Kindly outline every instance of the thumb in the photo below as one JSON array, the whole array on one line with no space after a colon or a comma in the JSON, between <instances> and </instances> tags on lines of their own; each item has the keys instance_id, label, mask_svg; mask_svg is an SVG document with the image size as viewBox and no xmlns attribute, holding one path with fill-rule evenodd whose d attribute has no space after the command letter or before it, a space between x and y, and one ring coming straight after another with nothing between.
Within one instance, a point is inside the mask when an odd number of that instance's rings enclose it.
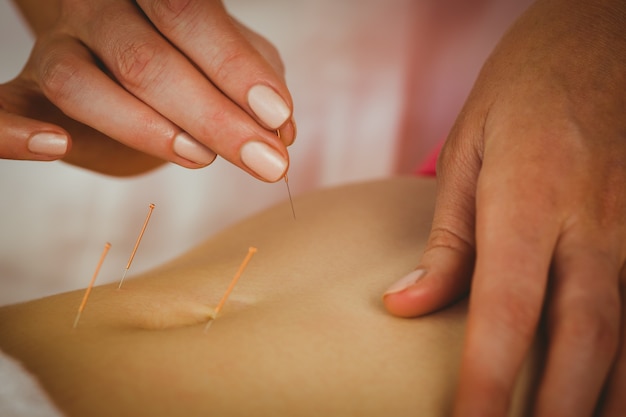
<instances>
[{"instance_id":1,"label":"thumb","mask_svg":"<svg viewBox=\"0 0 626 417\"><path fill-rule=\"evenodd\" d=\"M471 141L460 142L459 137L451 137L442 150L437 166L437 193L433 223L425 251L417 268L391 286L384 294L383 301L386 308L393 315L403 317L414 317L430 313L448 305L465 295L469 289L475 257L475 242L474 238L476 185L480 164L479 154L471 146Z\"/></svg>"}]
</instances>

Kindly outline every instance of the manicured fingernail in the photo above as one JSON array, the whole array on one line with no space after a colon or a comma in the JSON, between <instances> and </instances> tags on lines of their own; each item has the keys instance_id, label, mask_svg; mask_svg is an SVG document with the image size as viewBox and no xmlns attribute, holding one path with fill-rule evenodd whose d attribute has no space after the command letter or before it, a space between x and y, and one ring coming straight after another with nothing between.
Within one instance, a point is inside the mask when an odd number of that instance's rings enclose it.
<instances>
[{"instance_id":1,"label":"manicured fingernail","mask_svg":"<svg viewBox=\"0 0 626 417\"><path fill-rule=\"evenodd\" d=\"M294 142L296 137L297 137L298 132L297 127L297 125L294 118L292 116L291 121L293 132L293 138L292 143Z\"/></svg>"},{"instance_id":2,"label":"manicured fingernail","mask_svg":"<svg viewBox=\"0 0 626 417\"><path fill-rule=\"evenodd\" d=\"M258 175L266 180L270 182L274 182L280 179L286 171L288 165L286 160L282 156L282 155L265 143L254 141L250 141L243 145L240 152L241 158L244 164Z\"/></svg>"},{"instance_id":3,"label":"manicured fingernail","mask_svg":"<svg viewBox=\"0 0 626 417\"><path fill-rule=\"evenodd\" d=\"M259 84L252 87L248 92L248 104L255 114L271 129L276 129L283 125L291 115L291 111L283 99L271 88L265 85Z\"/></svg>"},{"instance_id":4,"label":"manicured fingernail","mask_svg":"<svg viewBox=\"0 0 626 417\"><path fill-rule=\"evenodd\" d=\"M55 157L61 156L66 153L68 146L68 140L67 136L61 134L48 132L43 132L33 135L28 142L28 148L32 153Z\"/></svg>"},{"instance_id":5,"label":"manicured fingernail","mask_svg":"<svg viewBox=\"0 0 626 417\"><path fill-rule=\"evenodd\" d=\"M423 269L420 269L413 271L401 279L396 282L388 288L384 295L395 294L393 293L398 293L404 290L418 282L424 275L426 271Z\"/></svg>"},{"instance_id":6,"label":"manicured fingernail","mask_svg":"<svg viewBox=\"0 0 626 417\"><path fill-rule=\"evenodd\" d=\"M216 158L216 154L208 148L198 142L185 132L181 132L174 138L173 149L178 156L200 165L206 165L211 163Z\"/></svg>"},{"instance_id":7,"label":"manicured fingernail","mask_svg":"<svg viewBox=\"0 0 626 417\"><path fill-rule=\"evenodd\" d=\"M280 133L280 138L284 145L288 146L292 145L295 140L297 133L297 128L295 122L293 118L292 118L279 129Z\"/></svg>"}]
</instances>

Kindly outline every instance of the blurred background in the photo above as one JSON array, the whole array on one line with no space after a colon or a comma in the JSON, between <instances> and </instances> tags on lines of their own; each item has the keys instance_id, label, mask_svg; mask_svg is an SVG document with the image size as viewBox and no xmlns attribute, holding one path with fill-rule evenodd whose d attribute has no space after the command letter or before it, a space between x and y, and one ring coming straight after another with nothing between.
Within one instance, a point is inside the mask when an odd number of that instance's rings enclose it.
<instances>
[{"instance_id":1,"label":"blurred background","mask_svg":"<svg viewBox=\"0 0 626 417\"><path fill-rule=\"evenodd\" d=\"M232 15L276 44L286 65L288 84L294 98L298 137L290 152L289 182L294 197L311 189L411 173L446 136L486 57L513 20L528 6L528 0L228 0L224 2ZM203 170L188 170L171 164L144 175L125 179L107 177L58 162L48 163L0 160L0 305L87 286L105 242L113 244L98 279L100 284L119 280L151 203L157 204L128 276L169 260L241 218L287 199L285 183L268 184L257 181L220 159ZM0 0L0 83L15 78L27 59L34 39L10 0ZM284 221L293 221L288 210Z\"/></svg>"}]
</instances>

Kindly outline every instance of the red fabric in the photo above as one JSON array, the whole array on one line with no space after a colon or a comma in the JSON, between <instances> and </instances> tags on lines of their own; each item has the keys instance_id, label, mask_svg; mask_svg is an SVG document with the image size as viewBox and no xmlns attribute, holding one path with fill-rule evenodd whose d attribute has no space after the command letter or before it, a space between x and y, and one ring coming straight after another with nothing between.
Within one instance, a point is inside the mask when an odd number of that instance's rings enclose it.
<instances>
[{"instance_id":1,"label":"red fabric","mask_svg":"<svg viewBox=\"0 0 626 417\"><path fill-rule=\"evenodd\" d=\"M436 177L436 164L444 142L442 140L437 146L421 165L420 165L416 171L416 175L423 176Z\"/></svg>"}]
</instances>

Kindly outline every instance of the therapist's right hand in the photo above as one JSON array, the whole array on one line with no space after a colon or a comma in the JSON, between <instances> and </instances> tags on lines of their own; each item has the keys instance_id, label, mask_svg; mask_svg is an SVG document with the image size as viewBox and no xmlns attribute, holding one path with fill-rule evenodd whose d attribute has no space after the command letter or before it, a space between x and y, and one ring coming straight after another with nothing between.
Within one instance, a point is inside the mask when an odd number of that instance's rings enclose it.
<instances>
[{"instance_id":1,"label":"therapist's right hand","mask_svg":"<svg viewBox=\"0 0 626 417\"><path fill-rule=\"evenodd\" d=\"M167 160L192 169L207 166L218 155L260 179L271 182L281 179L289 166L287 148L295 138L291 98L284 81L282 63L276 50L270 43L233 19L218 0L167 1L163 0L60 0L59 17L54 25L39 35L27 65L17 79L0 87L0 157L16 159L63 159L68 162L112 175L124 175L140 172Z\"/></svg>"}]
</instances>

